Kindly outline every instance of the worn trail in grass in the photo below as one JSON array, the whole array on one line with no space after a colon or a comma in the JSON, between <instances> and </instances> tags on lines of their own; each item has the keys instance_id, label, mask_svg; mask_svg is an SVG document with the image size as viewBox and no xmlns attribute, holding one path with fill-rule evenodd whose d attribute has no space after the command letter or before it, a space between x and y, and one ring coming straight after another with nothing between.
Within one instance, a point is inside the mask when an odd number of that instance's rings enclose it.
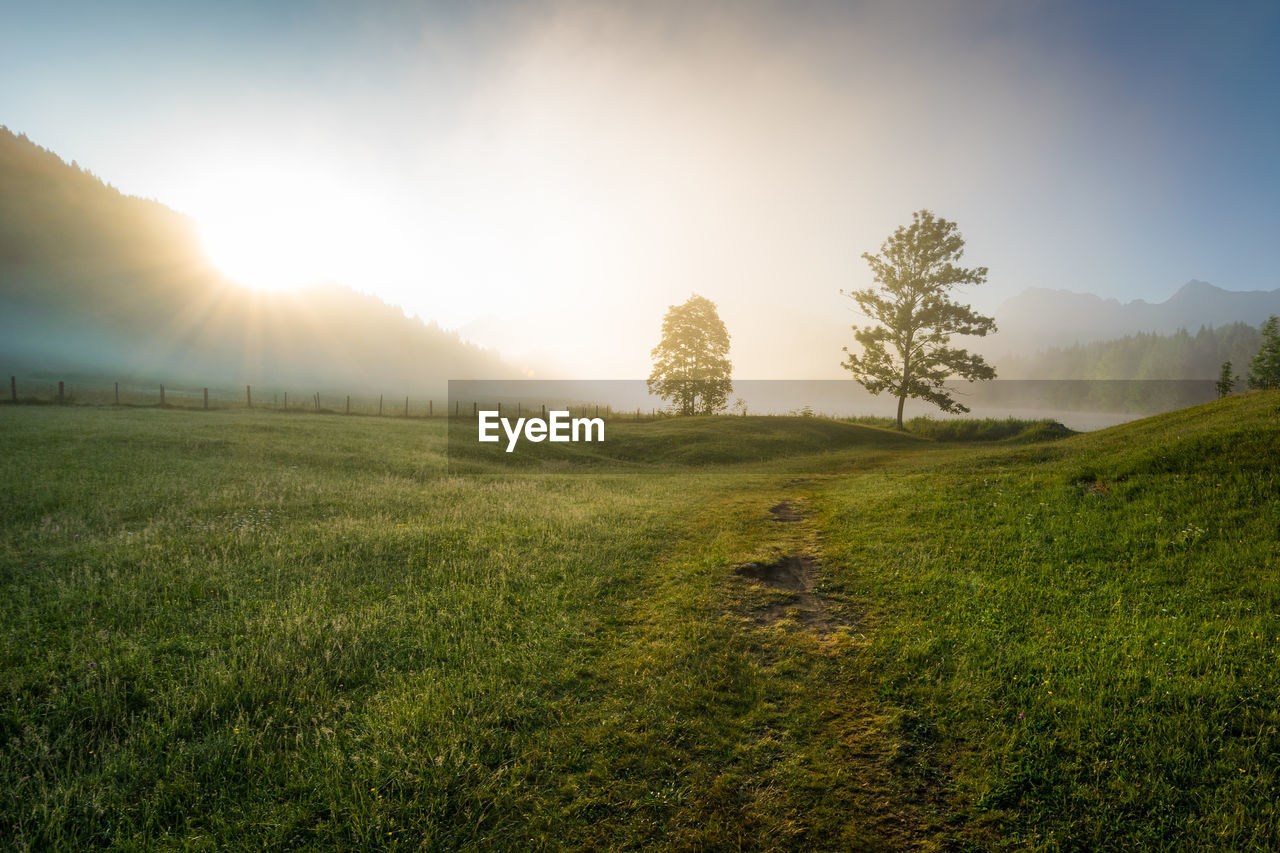
<instances>
[{"instance_id":1,"label":"worn trail in grass","mask_svg":"<svg viewBox=\"0 0 1280 853\"><path fill-rule=\"evenodd\" d=\"M835 720L874 718L853 699L864 687L831 644L819 647L808 634L758 630L742 612L731 568L768 549L778 529L767 511L788 466L631 477L446 477L442 432L431 424L262 414L17 408L0 411L7 446L0 573L0 665L6 673L0 766L0 817L19 849L147 845L220 849L350 846L368 848L743 846L839 846L845 838L881 838L883 807L852 808L867 795L843 767L840 751L872 752ZM849 450L869 459L884 449Z\"/></svg>"}]
</instances>

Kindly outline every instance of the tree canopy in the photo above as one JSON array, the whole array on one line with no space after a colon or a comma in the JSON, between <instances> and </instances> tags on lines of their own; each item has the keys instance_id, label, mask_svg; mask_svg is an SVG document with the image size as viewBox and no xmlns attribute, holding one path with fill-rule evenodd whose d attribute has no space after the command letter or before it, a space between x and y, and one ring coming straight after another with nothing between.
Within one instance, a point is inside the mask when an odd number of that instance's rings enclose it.
<instances>
[{"instance_id":1,"label":"tree canopy","mask_svg":"<svg viewBox=\"0 0 1280 853\"><path fill-rule=\"evenodd\" d=\"M1280 320L1273 314L1261 328L1262 342L1259 350L1251 362L1248 380L1250 386L1254 388L1267 389L1280 388Z\"/></svg>"},{"instance_id":2,"label":"tree canopy","mask_svg":"<svg viewBox=\"0 0 1280 853\"><path fill-rule=\"evenodd\" d=\"M958 286L985 283L987 267L963 268L953 263L963 256L964 242L955 224L924 210L912 214L912 224L899 227L882 245L879 254L863 253L879 286L845 293L857 303L862 314L876 322L864 327L854 326L855 338L863 346L861 355L850 354L842 364L872 395L887 391L898 399L897 424L901 429L906 398L923 398L947 412L969 412L943 384L953 375L971 381L993 379L997 373L980 355L949 346L952 334L984 336L996 330L995 321L949 299L949 291Z\"/></svg>"},{"instance_id":3,"label":"tree canopy","mask_svg":"<svg viewBox=\"0 0 1280 853\"><path fill-rule=\"evenodd\" d=\"M712 301L694 294L683 305L671 306L663 320L661 342L650 352L655 364L647 383L649 391L672 403L674 411L683 415L715 413L724 409L732 389L729 354L730 336Z\"/></svg>"}]
</instances>

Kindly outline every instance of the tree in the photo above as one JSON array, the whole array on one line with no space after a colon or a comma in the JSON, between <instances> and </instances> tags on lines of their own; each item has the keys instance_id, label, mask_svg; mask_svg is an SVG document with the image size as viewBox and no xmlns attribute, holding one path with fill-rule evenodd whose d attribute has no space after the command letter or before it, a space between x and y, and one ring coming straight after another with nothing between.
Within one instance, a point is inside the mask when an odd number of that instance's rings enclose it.
<instances>
[{"instance_id":1,"label":"tree","mask_svg":"<svg viewBox=\"0 0 1280 853\"><path fill-rule=\"evenodd\" d=\"M1272 315L1261 328L1262 344L1259 350L1252 360L1248 377L1248 383L1252 388L1263 389L1271 389L1280 388L1280 334L1279 321L1276 315Z\"/></svg>"},{"instance_id":2,"label":"tree","mask_svg":"<svg viewBox=\"0 0 1280 853\"><path fill-rule=\"evenodd\" d=\"M713 302L695 294L684 304L670 307L663 320L661 343L650 352L655 364L647 383L648 391L673 402L675 410L681 415L710 414L724 409L729 394L732 390L730 362L728 358L730 336Z\"/></svg>"},{"instance_id":3,"label":"tree","mask_svg":"<svg viewBox=\"0 0 1280 853\"><path fill-rule=\"evenodd\" d=\"M1222 398L1230 395L1233 391L1236 383L1240 377L1232 375L1233 366L1231 361L1229 360L1222 365L1218 379L1216 383L1216 389L1218 398Z\"/></svg>"},{"instance_id":4,"label":"tree","mask_svg":"<svg viewBox=\"0 0 1280 853\"><path fill-rule=\"evenodd\" d=\"M947 293L956 286L985 283L987 267L964 269L953 264L963 256L964 241L953 222L934 216L929 210L915 212L910 226L901 226L882 244L879 254L863 253L880 287L842 293L856 301L862 314L879 323L852 329L863 350L861 355L850 354L842 364L874 396L886 390L898 399L897 426L903 428L903 407L907 397L925 399L947 412L962 413L970 410L954 399L943 383L953 375L971 381L994 379L996 372L980 355L947 346L953 334L983 336L996 330L994 319L977 314L969 307L952 302Z\"/></svg>"}]
</instances>

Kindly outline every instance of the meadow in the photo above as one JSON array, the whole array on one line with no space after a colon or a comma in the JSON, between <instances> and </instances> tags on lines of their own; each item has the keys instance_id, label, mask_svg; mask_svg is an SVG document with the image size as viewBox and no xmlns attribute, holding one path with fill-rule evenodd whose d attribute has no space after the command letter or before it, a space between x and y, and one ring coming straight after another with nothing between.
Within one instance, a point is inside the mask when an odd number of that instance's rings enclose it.
<instances>
[{"instance_id":1,"label":"meadow","mask_svg":"<svg viewBox=\"0 0 1280 853\"><path fill-rule=\"evenodd\" d=\"M1041 424L958 427L907 436L871 425L798 418L711 418L634 424L620 433L616 460L645 470L534 474L485 459L473 474L449 474L443 421L332 417L282 412L2 406L0 476L0 829L12 849L796 849L1273 849L1280 844L1280 685L1275 672L1280 644L1280 393L1251 393L1094 433L1070 436Z\"/></svg>"}]
</instances>

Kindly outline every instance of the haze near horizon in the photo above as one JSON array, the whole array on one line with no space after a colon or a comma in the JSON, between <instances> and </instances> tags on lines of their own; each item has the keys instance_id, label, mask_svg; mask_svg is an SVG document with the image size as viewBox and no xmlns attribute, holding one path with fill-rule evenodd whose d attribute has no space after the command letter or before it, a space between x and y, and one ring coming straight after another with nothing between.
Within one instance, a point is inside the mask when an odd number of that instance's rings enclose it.
<instances>
[{"instance_id":1,"label":"haze near horizon","mask_svg":"<svg viewBox=\"0 0 1280 853\"><path fill-rule=\"evenodd\" d=\"M696 291L716 302L732 336L735 376L841 378L840 352L858 318L838 290L867 286L871 276L861 258L921 207L957 222L967 242L966 262L991 267L990 283L960 296L985 311L1029 287L1059 288L1159 303L1192 278L1233 290L1276 289L1269 252L1280 218L1268 188L1280 182L1273 153L1280 139L1273 42L1280 12L1264 2L1209 8L1162 4L866 3L636 4L535 3L380 4L358 11L335 4L226 4L190 10L144 4L22 9L0 37L1 122L128 192L156 199L195 218L212 261L231 276L266 289L331 280L370 293L542 371L619 377L644 375L664 311Z\"/></svg>"}]
</instances>

